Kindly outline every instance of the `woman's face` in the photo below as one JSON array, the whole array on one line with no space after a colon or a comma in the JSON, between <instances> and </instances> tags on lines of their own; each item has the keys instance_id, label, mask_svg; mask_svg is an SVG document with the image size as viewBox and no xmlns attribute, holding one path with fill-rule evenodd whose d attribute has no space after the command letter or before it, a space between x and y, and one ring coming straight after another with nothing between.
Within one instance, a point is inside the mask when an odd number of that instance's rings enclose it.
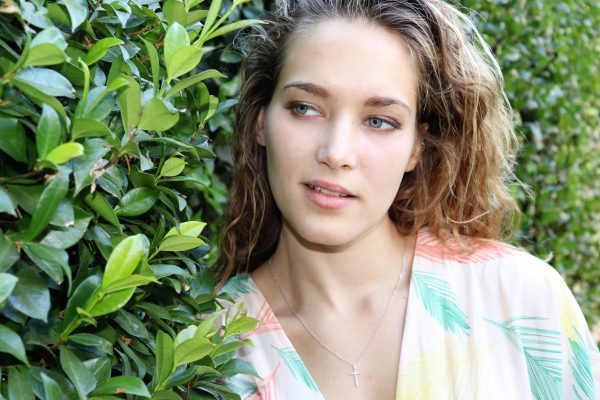
<instances>
[{"instance_id":1,"label":"woman's face","mask_svg":"<svg viewBox=\"0 0 600 400\"><path fill-rule=\"evenodd\" d=\"M420 147L416 137L417 74L404 40L377 25L336 19L320 22L305 33L296 36L289 45L287 61L281 71L271 102L261 112L258 123L257 138L259 144L266 147L269 183L283 218L283 229L291 232L302 240L315 245L342 246L356 242L381 229L389 229L390 220L387 213L396 195L404 173L413 169L417 163Z\"/></svg>"}]
</instances>

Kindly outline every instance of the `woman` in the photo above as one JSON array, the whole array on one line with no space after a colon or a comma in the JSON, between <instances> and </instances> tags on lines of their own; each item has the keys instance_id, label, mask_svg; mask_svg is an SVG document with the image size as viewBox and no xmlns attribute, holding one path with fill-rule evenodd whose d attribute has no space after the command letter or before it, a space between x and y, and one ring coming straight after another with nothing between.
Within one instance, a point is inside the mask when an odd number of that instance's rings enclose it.
<instances>
[{"instance_id":1,"label":"woman","mask_svg":"<svg viewBox=\"0 0 600 400\"><path fill-rule=\"evenodd\" d=\"M221 244L220 273L236 306L247 305L249 314L262 321L249 337L255 345L241 350L239 355L253 365L261 379L229 382L247 398L312 399L465 399L524 399L597 398L599 357L578 305L558 274L547 264L502 242L515 226L516 206L508 191L517 144L498 66L472 24L452 7L438 0L304 0L283 3L249 41L248 58L245 64L234 144L235 174L228 207L228 224Z\"/></svg>"}]
</instances>

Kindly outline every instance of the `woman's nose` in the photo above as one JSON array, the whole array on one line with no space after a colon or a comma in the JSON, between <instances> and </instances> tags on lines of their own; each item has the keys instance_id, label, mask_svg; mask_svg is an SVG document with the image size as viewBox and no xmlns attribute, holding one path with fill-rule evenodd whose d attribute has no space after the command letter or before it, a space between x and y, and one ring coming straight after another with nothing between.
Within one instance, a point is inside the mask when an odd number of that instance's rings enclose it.
<instances>
[{"instance_id":1,"label":"woman's nose","mask_svg":"<svg viewBox=\"0 0 600 400\"><path fill-rule=\"evenodd\" d=\"M332 169L346 168L350 169L355 167L357 158L357 137L356 132L357 128L349 121L340 120L333 122L327 129L328 131L323 135L324 139L317 152L317 161L326 165Z\"/></svg>"}]
</instances>

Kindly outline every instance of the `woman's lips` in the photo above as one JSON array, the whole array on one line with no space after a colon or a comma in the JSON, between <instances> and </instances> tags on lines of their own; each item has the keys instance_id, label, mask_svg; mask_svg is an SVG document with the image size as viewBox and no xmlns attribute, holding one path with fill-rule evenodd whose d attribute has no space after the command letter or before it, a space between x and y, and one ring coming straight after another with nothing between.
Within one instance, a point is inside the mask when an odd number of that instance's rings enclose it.
<instances>
[{"instance_id":1,"label":"woman's lips","mask_svg":"<svg viewBox=\"0 0 600 400\"><path fill-rule=\"evenodd\" d=\"M342 208L351 204L357 198L353 194L342 186L320 181L313 181L309 182L305 182L303 186L311 202L321 208L333 210Z\"/></svg>"},{"instance_id":2,"label":"woman's lips","mask_svg":"<svg viewBox=\"0 0 600 400\"><path fill-rule=\"evenodd\" d=\"M319 180L309 181L304 183L305 185L314 190L330 195L334 196L351 197L356 197L350 191L343 186L325 181Z\"/></svg>"}]
</instances>

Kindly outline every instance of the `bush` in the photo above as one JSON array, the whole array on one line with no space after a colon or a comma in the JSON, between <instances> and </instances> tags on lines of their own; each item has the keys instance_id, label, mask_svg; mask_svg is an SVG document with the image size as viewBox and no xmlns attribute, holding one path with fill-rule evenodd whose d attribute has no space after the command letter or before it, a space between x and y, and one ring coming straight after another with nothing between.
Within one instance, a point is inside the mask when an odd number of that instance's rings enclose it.
<instances>
[{"instance_id":1,"label":"bush","mask_svg":"<svg viewBox=\"0 0 600 400\"><path fill-rule=\"evenodd\" d=\"M519 163L518 176L536 196L532 199L522 192L517 192L524 215L520 232L517 238L518 243L541 257L551 257L550 263L565 277L579 301L590 324L598 321L600 316L600 183L597 176L600 169L600 97L600 73L597 54L600 43L600 6L597 1L588 0L580 1L569 0L558 2L545 0L525 1L498 0L494 1L467 0L462 3L476 12L474 19L499 59L505 76L508 95L515 111L518 128L523 140Z\"/></svg>"},{"instance_id":2,"label":"bush","mask_svg":"<svg viewBox=\"0 0 600 400\"><path fill-rule=\"evenodd\" d=\"M230 49L231 36L239 29L258 21L240 18L256 14L262 4L244 4L245 0L203 2L171 0L105 0L97 3L78 0L5 0L0 7L0 186L0 397L24 399L98 398L111 395L176 399L184 392L187 398L239 398L222 381L238 373L253 373L251 366L232 356L245 342L236 336L254 328L256 321L242 313L222 316L220 301L229 295L215 292L215 282L207 266L214 255L207 237L214 237L218 225L209 226L207 235L202 236L206 219L221 216L225 189L214 173L214 153L208 136L211 123L214 129L231 123L227 111L235 102L219 100L210 81L216 79L222 87L235 86L237 82L210 66L237 57Z\"/></svg>"}]
</instances>

